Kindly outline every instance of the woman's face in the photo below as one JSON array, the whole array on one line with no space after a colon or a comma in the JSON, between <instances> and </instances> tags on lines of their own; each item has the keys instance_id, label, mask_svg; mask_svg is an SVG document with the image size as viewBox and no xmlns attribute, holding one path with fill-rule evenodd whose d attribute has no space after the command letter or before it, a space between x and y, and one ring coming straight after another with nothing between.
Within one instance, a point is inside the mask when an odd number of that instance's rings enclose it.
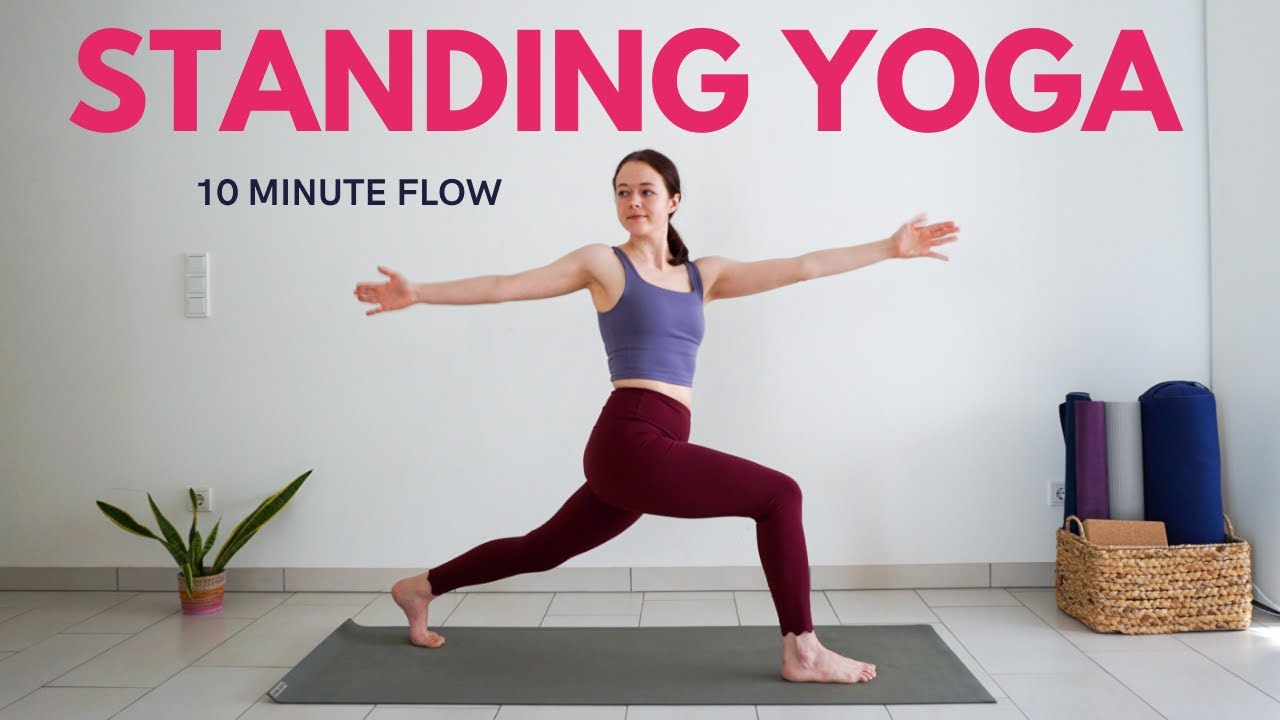
<instances>
[{"instance_id":1,"label":"woman's face","mask_svg":"<svg viewBox=\"0 0 1280 720\"><path fill-rule=\"evenodd\" d=\"M679 203L680 195L670 196L659 173L646 163L634 161L623 164L615 180L615 201L618 218L624 228L635 236L658 235L665 238L669 215L674 212Z\"/></svg>"}]
</instances>

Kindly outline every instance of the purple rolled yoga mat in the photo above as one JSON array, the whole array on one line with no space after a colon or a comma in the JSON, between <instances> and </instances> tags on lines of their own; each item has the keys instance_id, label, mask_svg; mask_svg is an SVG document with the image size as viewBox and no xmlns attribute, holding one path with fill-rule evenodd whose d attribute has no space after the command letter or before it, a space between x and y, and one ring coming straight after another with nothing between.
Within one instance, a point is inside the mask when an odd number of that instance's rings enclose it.
<instances>
[{"instance_id":1,"label":"purple rolled yoga mat","mask_svg":"<svg viewBox=\"0 0 1280 720\"><path fill-rule=\"evenodd\" d=\"M1080 401L1075 404L1076 445L1077 515L1082 519L1110 519L1107 470L1107 443L1105 403L1098 401Z\"/></svg>"}]
</instances>

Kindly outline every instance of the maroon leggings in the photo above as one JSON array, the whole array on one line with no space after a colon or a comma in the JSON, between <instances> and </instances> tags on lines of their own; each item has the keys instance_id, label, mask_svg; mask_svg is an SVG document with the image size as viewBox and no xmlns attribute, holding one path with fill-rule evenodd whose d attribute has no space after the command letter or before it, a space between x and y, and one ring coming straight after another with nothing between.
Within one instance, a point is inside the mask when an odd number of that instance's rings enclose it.
<instances>
[{"instance_id":1,"label":"maroon leggings","mask_svg":"<svg viewBox=\"0 0 1280 720\"><path fill-rule=\"evenodd\" d=\"M744 459L688 442L691 411L679 401L652 390L622 387L611 392L591 435L584 454L585 482L547 522L523 536L492 540L428 571L434 595L440 595L458 588L490 582L518 574L548 570L619 535L646 513L681 518L737 516L755 519L758 551L783 634L811 631L809 566L802 522L802 495L798 484L785 474Z\"/></svg>"}]
</instances>

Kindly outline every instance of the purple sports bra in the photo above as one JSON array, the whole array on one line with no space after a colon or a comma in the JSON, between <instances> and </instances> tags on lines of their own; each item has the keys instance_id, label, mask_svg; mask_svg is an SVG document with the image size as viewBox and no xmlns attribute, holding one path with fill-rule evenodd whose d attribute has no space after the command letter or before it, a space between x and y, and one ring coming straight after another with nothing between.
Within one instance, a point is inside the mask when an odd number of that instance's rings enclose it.
<instances>
[{"instance_id":1,"label":"purple sports bra","mask_svg":"<svg viewBox=\"0 0 1280 720\"><path fill-rule=\"evenodd\" d=\"M624 266L625 280L623 293L613 308L598 315L599 327L607 354L611 381L634 378L651 379L692 388L697 352L704 335L703 290L699 271L692 261L685 262L691 280L692 292L684 292L665 289L643 280L624 252L619 247L612 247Z\"/></svg>"}]
</instances>

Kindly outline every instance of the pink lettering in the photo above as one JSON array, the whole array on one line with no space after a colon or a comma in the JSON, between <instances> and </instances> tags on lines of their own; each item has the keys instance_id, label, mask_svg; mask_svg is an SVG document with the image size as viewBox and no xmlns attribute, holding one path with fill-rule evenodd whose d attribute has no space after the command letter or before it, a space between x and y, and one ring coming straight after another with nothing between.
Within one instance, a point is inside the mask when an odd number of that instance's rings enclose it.
<instances>
[{"instance_id":1,"label":"pink lettering","mask_svg":"<svg viewBox=\"0 0 1280 720\"><path fill-rule=\"evenodd\" d=\"M309 99L281 30L260 30L257 35L219 129L223 131L243 131L250 113L257 111L288 111L298 131L319 131L320 127ZM272 69L281 89L272 91L262 90L261 86L268 69Z\"/></svg>"},{"instance_id":2,"label":"pink lettering","mask_svg":"<svg viewBox=\"0 0 1280 720\"><path fill-rule=\"evenodd\" d=\"M1182 127L1144 33L1140 30L1121 30L1086 116L1082 131L1105 131L1114 110L1151 112L1159 131L1181 131ZM1122 89L1125 78L1131 66L1141 86L1140 90L1126 91Z\"/></svg>"},{"instance_id":3,"label":"pink lettering","mask_svg":"<svg viewBox=\"0 0 1280 720\"><path fill-rule=\"evenodd\" d=\"M700 28L685 31L676 35L663 46L655 60L652 83L655 100L665 117L678 127L691 132L713 132L728 126L740 116L746 105L748 94L748 82L746 74L714 74L702 76L701 89L704 93L717 92L722 93L722 100L716 107L706 111L696 111L685 103L678 90L678 72L683 61L694 51L704 49L717 53L723 60L728 60L740 45L734 38L718 30Z\"/></svg>"},{"instance_id":4,"label":"pink lettering","mask_svg":"<svg viewBox=\"0 0 1280 720\"><path fill-rule=\"evenodd\" d=\"M1025 28L1010 33L993 48L980 78L979 61L962 39L940 28L920 28L903 34L888 45L875 72L880 105L899 126L920 133L937 133L956 127L973 110L984 78L987 100L1000 121L1018 132L1041 133L1059 129L1075 115L1083 99L1080 73L1036 73L1033 91L1052 95L1049 107L1034 111L1019 103L1012 80L1015 65L1029 52L1044 51L1061 63L1074 46L1066 36L1046 28ZM467 131L486 124L500 111L508 93L508 67L501 52L483 35L460 29L428 29L425 33L425 126L428 131ZM349 30L333 29L324 32L325 130L350 131L352 79L388 130L404 132L414 129L415 30L388 30L387 70L380 74ZM642 30L617 30L616 75L608 71L578 30L555 30L553 60L554 131L578 131L582 80L618 131L642 130L644 86ZM682 96L678 77L690 55L711 50L727 63L742 46L732 35L712 28L693 28L676 33L657 50L650 77L654 102L674 128L705 134L726 128L742 116L750 93L747 73L703 73L699 91L719 94L715 107L698 111ZM242 132L253 112L288 112L296 131L319 131L321 126L281 30L258 31L219 125L219 131ZM1129 29L1119 33L1088 108L1081 131L1105 131L1114 112L1149 113L1159 131L1182 131L1182 126L1144 31ZM141 84L124 71L108 66L103 56L113 49L135 56L143 37L122 28L101 28L85 38L76 57L85 79L119 98L116 108L104 111L80 100L70 115L72 123L92 132L113 133L134 128L146 111L146 94ZM808 29L781 31L817 89L817 130L841 131L843 86L877 34L875 29L850 29L828 57ZM150 31L149 51L173 53L173 131L189 132L198 130L200 51L221 51L221 30L158 29ZM542 130L542 50L540 29L516 30L515 65L515 130L522 132ZM940 53L952 69L953 86L941 108L918 108L908 100L904 72L913 58L924 51ZM451 107L454 55L463 54L481 71L477 96L462 108ZM272 72L280 89L263 90L267 72ZM1123 89L1131 68L1141 89Z\"/></svg>"},{"instance_id":5,"label":"pink lettering","mask_svg":"<svg viewBox=\"0 0 1280 720\"><path fill-rule=\"evenodd\" d=\"M902 127L922 133L940 132L952 128L965 118L976 102L979 89L979 74L976 60L965 43L953 34L939 29L926 28L909 32L898 38L890 45L881 61L878 74L878 87L882 104L891 117ZM943 106L934 110L923 110L915 107L906 98L903 77L906 64L916 53L933 50L943 55L953 67L954 83L951 97Z\"/></svg>"},{"instance_id":6,"label":"pink lettering","mask_svg":"<svg viewBox=\"0 0 1280 720\"><path fill-rule=\"evenodd\" d=\"M141 36L128 30L116 28L102 28L89 35L81 45L78 54L78 61L81 71L89 81L116 95L120 99L117 108L109 111L100 110L80 101L70 117L71 122L89 131L103 133L114 133L132 128L141 118L145 110L146 101L144 89L130 76L106 65L101 56L108 50L120 50L131 55L135 53L142 40Z\"/></svg>"},{"instance_id":7,"label":"pink lettering","mask_svg":"<svg viewBox=\"0 0 1280 720\"><path fill-rule=\"evenodd\" d=\"M818 87L818 130L823 131L837 131L841 129L841 88L849 73L865 51L875 34L876 30L850 30L832 57L828 60L808 30L783 30L784 35Z\"/></svg>"},{"instance_id":8,"label":"pink lettering","mask_svg":"<svg viewBox=\"0 0 1280 720\"><path fill-rule=\"evenodd\" d=\"M1081 98L1080 74L1037 74L1034 78L1034 91L1039 92L1054 92L1056 98L1051 106L1041 111L1031 111L1021 106L1014 96L1011 85L1012 67L1025 52L1036 49L1048 51L1056 60L1061 60L1073 45L1067 38L1051 30L1035 28L1016 31L1001 41L993 51L986 70L986 88L988 100L996 114L1011 128L1029 133L1040 133L1056 129L1068 121L1078 108Z\"/></svg>"},{"instance_id":9,"label":"pink lettering","mask_svg":"<svg viewBox=\"0 0 1280 720\"><path fill-rule=\"evenodd\" d=\"M487 122L499 109L505 96L507 84L506 68L500 53L486 38L473 32L461 30L428 30L427 38L427 131L457 131L473 129ZM455 110L449 108L451 75L450 64L453 51L469 55L477 64L481 72L481 88L475 100L468 106Z\"/></svg>"},{"instance_id":10,"label":"pink lettering","mask_svg":"<svg viewBox=\"0 0 1280 720\"><path fill-rule=\"evenodd\" d=\"M517 131L535 131L541 129L541 85L540 81L541 57L540 30L517 30Z\"/></svg>"},{"instance_id":11,"label":"pink lettering","mask_svg":"<svg viewBox=\"0 0 1280 720\"><path fill-rule=\"evenodd\" d=\"M197 131L198 65L197 55L199 50L220 50L221 31L217 30L151 30L149 46L151 50L173 51L173 131Z\"/></svg>"},{"instance_id":12,"label":"pink lettering","mask_svg":"<svg viewBox=\"0 0 1280 720\"><path fill-rule=\"evenodd\" d=\"M555 130L560 131L576 131L578 127L578 74L582 76L618 130L627 131L641 131L642 101L641 30L618 30L618 83L616 88L578 30L556 30L555 37Z\"/></svg>"},{"instance_id":13,"label":"pink lettering","mask_svg":"<svg viewBox=\"0 0 1280 720\"><path fill-rule=\"evenodd\" d=\"M349 131L350 91L349 75L355 79L388 130L412 131L412 34L411 30L389 30L388 80L385 85L349 30L327 30L325 37L325 108L326 130Z\"/></svg>"}]
</instances>

